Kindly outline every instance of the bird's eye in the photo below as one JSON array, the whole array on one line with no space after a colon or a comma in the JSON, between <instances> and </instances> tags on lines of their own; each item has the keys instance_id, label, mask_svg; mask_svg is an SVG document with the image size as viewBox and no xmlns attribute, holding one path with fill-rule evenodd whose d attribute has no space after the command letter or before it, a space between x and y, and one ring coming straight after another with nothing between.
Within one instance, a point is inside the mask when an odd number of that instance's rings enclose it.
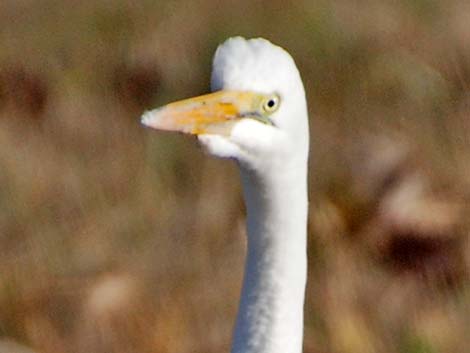
<instances>
[{"instance_id":1,"label":"bird's eye","mask_svg":"<svg viewBox=\"0 0 470 353\"><path fill-rule=\"evenodd\" d=\"M280 100L278 96L276 95L272 95L265 100L263 104L263 110L268 113L271 113L277 110L279 105Z\"/></svg>"}]
</instances>

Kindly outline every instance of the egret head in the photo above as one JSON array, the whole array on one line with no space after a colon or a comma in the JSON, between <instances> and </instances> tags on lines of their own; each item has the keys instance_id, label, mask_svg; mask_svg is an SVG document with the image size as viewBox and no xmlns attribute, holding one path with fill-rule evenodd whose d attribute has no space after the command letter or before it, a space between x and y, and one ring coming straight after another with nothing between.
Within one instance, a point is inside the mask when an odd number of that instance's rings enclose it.
<instances>
[{"instance_id":1,"label":"egret head","mask_svg":"<svg viewBox=\"0 0 470 353\"><path fill-rule=\"evenodd\" d=\"M157 129L175 131L197 135L200 142L212 154L220 157L233 158L246 165L254 168L259 164L265 164L272 161L298 157L305 160L308 152L308 119L304 88L298 71L292 58L286 51L264 39L246 39L239 37L229 39L219 46L214 57L211 84L213 93L172 103L160 108L145 113L142 118L143 124Z\"/></svg>"}]
</instances>

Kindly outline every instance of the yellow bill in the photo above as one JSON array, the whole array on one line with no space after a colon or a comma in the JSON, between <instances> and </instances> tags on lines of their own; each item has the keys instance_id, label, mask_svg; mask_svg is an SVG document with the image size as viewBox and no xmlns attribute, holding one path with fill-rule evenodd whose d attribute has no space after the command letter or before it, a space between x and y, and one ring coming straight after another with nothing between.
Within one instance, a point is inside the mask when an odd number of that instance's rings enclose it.
<instances>
[{"instance_id":1,"label":"yellow bill","mask_svg":"<svg viewBox=\"0 0 470 353\"><path fill-rule=\"evenodd\" d=\"M231 128L235 122L243 118L250 118L255 119L267 124L273 125L268 115L273 111L266 111L266 101L271 102L273 98L269 95L266 95L253 92L235 91L219 91L217 92L183 100L169 104L157 109L145 112L142 117L142 123L147 126L155 129L167 131L175 131L190 134L197 134L213 133L225 135L230 133Z\"/></svg>"}]
</instances>

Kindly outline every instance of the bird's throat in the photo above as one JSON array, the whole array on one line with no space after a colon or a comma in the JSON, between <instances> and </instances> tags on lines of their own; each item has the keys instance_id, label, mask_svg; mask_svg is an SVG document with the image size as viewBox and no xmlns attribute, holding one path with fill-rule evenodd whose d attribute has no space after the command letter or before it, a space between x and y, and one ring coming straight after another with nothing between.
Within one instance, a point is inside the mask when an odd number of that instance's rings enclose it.
<instances>
[{"instance_id":1,"label":"bird's throat","mask_svg":"<svg viewBox=\"0 0 470 353\"><path fill-rule=\"evenodd\" d=\"M233 340L232 353L300 353L302 349L303 325L303 309L307 267L306 244L307 231L306 229L308 204L307 195L306 165L278 176L275 174L263 175L247 170L241 170L245 201L247 209L247 254L242 293Z\"/></svg>"}]
</instances>

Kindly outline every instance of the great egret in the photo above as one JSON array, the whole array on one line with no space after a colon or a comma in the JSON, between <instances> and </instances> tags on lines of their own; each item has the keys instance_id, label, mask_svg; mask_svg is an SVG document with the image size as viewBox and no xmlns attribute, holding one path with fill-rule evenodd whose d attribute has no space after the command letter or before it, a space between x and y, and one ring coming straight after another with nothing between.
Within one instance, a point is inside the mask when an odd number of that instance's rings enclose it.
<instances>
[{"instance_id":1,"label":"great egret","mask_svg":"<svg viewBox=\"0 0 470 353\"><path fill-rule=\"evenodd\" d=\"M146 112L142 117L142 123L151 128L174 131L197 135L199 141L212 155L236 160L239 166L247 212L247 252L243 285L233 340L232 353L299 353L302 349L303 327L303 311L307 266L306 245L307 233L306 229L308 204L307 191L307 163L309 146L308 117L304 88L297 68L292 58L285 50L261 38L248 40L239 37L229 39L219 46L214 56L211 83L213 93L169 104L161 108Z\"/></svg>"}]
</instances>

